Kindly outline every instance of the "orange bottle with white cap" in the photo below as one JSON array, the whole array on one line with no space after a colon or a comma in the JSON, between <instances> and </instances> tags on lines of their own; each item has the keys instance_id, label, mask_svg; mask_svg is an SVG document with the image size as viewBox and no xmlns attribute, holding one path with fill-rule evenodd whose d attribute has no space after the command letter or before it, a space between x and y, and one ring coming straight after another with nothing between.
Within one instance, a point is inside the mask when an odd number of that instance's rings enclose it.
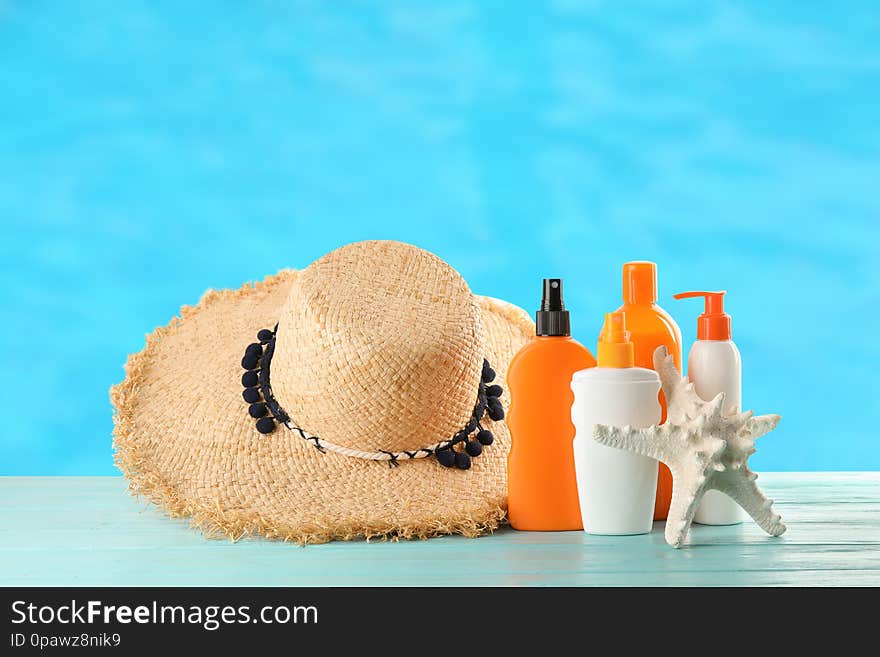
<instances>
[{"instance_id":1,"label":"orange bottle with white cap","mask_svg":"<svg viewBox=\"0 0 880 657\"><path fill-rule=\"evenodd\" d=\"M674 295L675 299L703 297L705 301L704 311L698 318L697 338L690 351L688 361L688 376L697 394L706 401L712 400L721 392L726 396L723 411L730 412L741 409L741 358L738 348L731 339L731 318L724 310L723 304L725 291L711 292L694 291ZM693 520L699 524L717 525L737 524L745 520L745 512L731 498L717 490L710 490L705 494Z\"/></svg>"},{"instance_id":2,"label":"orange bottle with white cap","mask_svg":"<svg viewBox=\"0 0 880 657\"><path fill-rule=\"evenodd\" d=\"M627 328L634 346L635 367L653 369L653 353L662 344L674 358L675 365L681 372L682 342L680 329L670 315L658 305L657 266L654 262L634 261L623 264L623 305L617 310L625 313ZM668 467L660 462L654 511L654 520L663 520L667 517L672 495L672 477ZM661 391L660 398L662 413L661 423L666 421L666 403Z\"/></svg>"}]
</instances>

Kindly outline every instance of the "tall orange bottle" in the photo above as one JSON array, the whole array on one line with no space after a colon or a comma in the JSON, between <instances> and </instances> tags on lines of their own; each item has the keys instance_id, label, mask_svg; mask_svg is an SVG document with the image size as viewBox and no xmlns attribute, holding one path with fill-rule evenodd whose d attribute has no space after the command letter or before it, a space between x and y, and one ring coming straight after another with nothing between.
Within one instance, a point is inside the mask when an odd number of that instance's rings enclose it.
<instances>
[{"instance_id":1,"label":"tall orange bottle","mask_svg":"<svg viewBox=\"0 0 880 657\"><path fill-rule=\"evenodd\" d=\"M653 354L657 347L664 345L673 356L676 367L681 371L682 338L679 327L669 314L657 304L657 267L655 263L635 261L623 265L623 305L617 310L625 313L627 328L634 346L636 366L653 369ZM665 520L668 514L672 493L672 477L668 467L660 462L654 514L654 520ZM661 390L660 399L662 414L661 423L666 421L666 403Z\"/></svg>"},{"instance_id":2,"label":"tall orange bottle","mask_svg":"<svg viewBox=\"0 0 880 657\"><path fill-rule=\"evenodd\" d=\"M596 360L587 348L570 337L570 314L564 307L561 279L544 279L541 309L536 314L536 337L525 345L513 358L508 369L507 382L511 400L507 420L512 442L508 462L508 511L510 526L520 530L548 531L582 529L572 446L575 430L571 420L572 392L570 385L573 372L596 366Z\"/></svg>"}]
</instances>

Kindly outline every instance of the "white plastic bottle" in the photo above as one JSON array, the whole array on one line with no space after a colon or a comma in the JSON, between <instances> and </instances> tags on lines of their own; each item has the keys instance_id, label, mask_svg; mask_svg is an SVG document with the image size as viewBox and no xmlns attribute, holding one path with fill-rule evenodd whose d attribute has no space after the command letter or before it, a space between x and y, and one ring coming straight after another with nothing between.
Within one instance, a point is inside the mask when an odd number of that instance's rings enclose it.
<instances>
[{"instance_id":1,"label":"white plastic bottle","mask_svg":"<svg viewBox=\"0 0 880 657\"><path fill-rule=\"evenodd\" d=\"M741 410L741 358L738 348L731 339L731 318L723 310L723 299L725 291L715 292L688 292L675 295L675 299L701 297L705 298L705 309L698 319L698 339L691 348L688 359L688 376L696 392L703 400L710 401L720 393L725 393L724 411ZM712 490L706 493L694 517L695 522L707 525L728 525L743 522L747 515L736 502L720 491Z\"/></svg>"},{"instance_id":2,"label":"white plastic bottle","mask_svg":"<svg viewBox=\"0 0 880 657\"><path fill-rule=\"evenodd\" d=\"M578 495L584 530L591 534L620 535L649 533L652 528L659 463L654 459L599 444L592 437L593 425L598 424L621 426L647 427L660 422L662 413L659 401L660 382L657 373L649 369L634 367L633 345L625 328L624 312L608 313L598 345L598 366L576 372L571 381L574 398L571 414L576 431L573 445Z\"/></svg>"}]
</instances>

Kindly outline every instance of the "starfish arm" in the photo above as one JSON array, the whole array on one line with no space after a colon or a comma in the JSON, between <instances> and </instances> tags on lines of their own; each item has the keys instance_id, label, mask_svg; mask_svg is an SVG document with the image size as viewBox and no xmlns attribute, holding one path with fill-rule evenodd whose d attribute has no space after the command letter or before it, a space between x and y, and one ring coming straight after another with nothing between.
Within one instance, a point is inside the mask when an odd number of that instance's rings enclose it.
<instances>
[{"instance_id":1,"label":"starfish arm","mask_svg":"<svg viewBox=\"0 0 880 657\"><path fill-rule=\"evenodd\" d=\"M773 501L765 497L755 482L758 476L746 467L742 468L728 473L716 482L715 488L726 494L739 504L755 521L764 531L773 536L778 536L784 533L787 528L781 521L781 517L772 510Z\"/></svg>"},{"instance_id":2,"label":"starfish arm","mask_svg":"<svg viewBox=\"0 0 880 657\"><path fill-rule=\"evenodd\" d=\"M665 538L667 543L674 548L679 548L685 540L700 502L707 488L705 477L697 480L685 490L685 478L680 476L679 472L673 471L673 492L665 529Z\"/></svg>"},{"instance_id":3,"label":"starfish arm","mask_svg":"<svg viewBox=\"0 0 880 657\"><path fill-rule=\"evenodd\" d=\"M620 427L598 424L593 427L592 437L600 444L624 450L666 462L670 456L662 451L662 442L657 439L658 435L663 431L662 427L653 426L639 429L628 427Z\"/></svg>"},{"instance_id":4,"label":"starfish arm","mask_svg":"<svg viewBox=\"0 0 880 657\"><path fill-rule=\"evenodd\" d=\"M673 357L668 352L665 346L661 345L655 351L653 355L654 368L658 373L661 381L661 385L664 395L667 400L673 398L675 389L681 382L682 377L675 366Z\"/></svg>"},{"instance_id":5,"label":"starfish arm","mask_svg":"<svg viewBox=\"0 0 880 657\"><path fill-rule=\"evenodd\" d=\"M750 438L756 439L765 435L775 429L781 419L781 416L773 414L750 417L745 424L744 428Z\"/></svg>"}]
</instances>

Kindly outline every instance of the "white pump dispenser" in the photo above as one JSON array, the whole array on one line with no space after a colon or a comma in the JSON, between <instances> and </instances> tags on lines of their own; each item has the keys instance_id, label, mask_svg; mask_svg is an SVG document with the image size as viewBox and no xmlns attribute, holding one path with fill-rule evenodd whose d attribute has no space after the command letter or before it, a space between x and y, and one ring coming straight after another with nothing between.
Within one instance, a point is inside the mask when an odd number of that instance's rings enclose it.
<instances>
[{"instance_id":1,"label":"white pump dispenser","mask_svg":"<svg viewBox=\"0 0 880 657\"><path fill-rule=\"evenodd\" d=\"M714 292L689 292L673 295L677 299L699 297L705 298L705 309L698 319L698 340L694 342L688 357L688 376L697 394L705 401L711 400L720 393L725 393L724 411L729 412L741 410L741 358L738 348L731 339L731 318L723 310L724 291ZM728 496L716 490L710 490L705 495L694 517L694 522L707 525L728 525L742 523L747 516L740 506Z\"/></svg>"}]
</instances>

